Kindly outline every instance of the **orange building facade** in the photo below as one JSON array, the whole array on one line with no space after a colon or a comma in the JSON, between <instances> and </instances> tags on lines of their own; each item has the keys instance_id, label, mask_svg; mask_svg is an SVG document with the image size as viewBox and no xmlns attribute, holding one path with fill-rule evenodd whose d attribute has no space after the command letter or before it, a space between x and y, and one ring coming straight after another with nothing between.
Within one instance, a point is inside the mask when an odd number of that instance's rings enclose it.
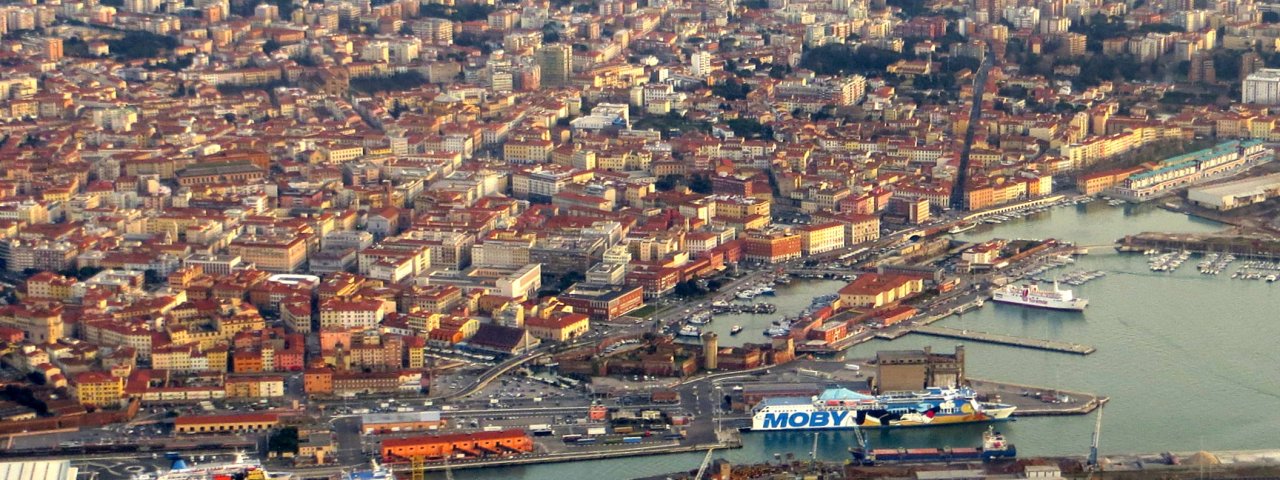
<instances>
[{"instance_id":1,"label":"orange building facade","mask_svg":"<svg viewBox=\"0 0 1280 480\"><path fill-rule=\"evenodd\" d=\"M489 455L505 455L531 452L533 448L532 438L524 430L506 430L494 432L483 432L388 439L383 441L381 450L384 461L401 461L418 457L436 458L463 455L471 457L479 457Z\"/></svg>"}]
</instances>

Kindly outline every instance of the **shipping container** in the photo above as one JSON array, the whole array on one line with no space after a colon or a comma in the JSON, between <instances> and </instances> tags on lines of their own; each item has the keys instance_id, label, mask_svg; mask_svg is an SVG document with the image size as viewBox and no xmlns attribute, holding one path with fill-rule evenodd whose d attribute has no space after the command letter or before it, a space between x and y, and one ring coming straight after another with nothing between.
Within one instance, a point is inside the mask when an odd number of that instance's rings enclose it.
<instances>
[{"instance_id":1,"label":"shipping container","mask_svg":"<svg viewBox=\"0 0 1280 480\"><path fill-rule=\"evenodd\" d=\"M620 427L614 427L614 434L629 434L634 432L634 428L629 426L624 426Z\"/></svg>"},{"instance_id":2,"label":"shipping container","mask_svg":"<svg viewBox=\"0 0 1280 480\"><path fill-rule=\"evenodd\" d=\"M562 441L566 443L572 443L577 441L582 438L582 435L572 434L562 436Z\"/></svg>"},{"instance_id":3,"label":"shipping container","mask_svg":"<svg viewBox=\"0 0 1280 480\"><path fill-rule=\"evenodd\" d=\"M624 443L639 443L642 441L642 437L628 436L630 437L624 437L623 440Z\"/></svg>"},{"instance_id":4,"label":"shipping container","mask_svg":"<svg viewBox=\"0 0 1280 480\"><path fill-rule=\"evenodd\" d=\"M576 444L592 444L596 443L597 439L592 437L589 437L585 438L577 439Z\"/></svg>"},{"instance_id":5,"label":"shipping container","mask_svg":"<svg viewBox=\"0 0 1280 480\"><path fill-rule=\"evenodd\" d=\"M587 429L587 435L606 435L606 427L591 427Z\"/></svg>"},{"instance_id":6,"label":"shipping container","mask_svg":"<svg viewBox=\"0 0 1280 480\"><path fill-rule=\"evenodd\" d=\"M495 432L503 430L503 427L494 425L496 426L487 426L483 427L483 431L488 432Z\"/></svg>"}]
</instances>

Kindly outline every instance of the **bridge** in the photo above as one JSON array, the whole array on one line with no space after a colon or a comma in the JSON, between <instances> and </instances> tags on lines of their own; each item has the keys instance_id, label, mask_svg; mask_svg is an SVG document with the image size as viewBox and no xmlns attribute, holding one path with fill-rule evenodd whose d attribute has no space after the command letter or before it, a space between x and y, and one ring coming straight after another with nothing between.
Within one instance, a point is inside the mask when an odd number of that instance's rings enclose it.
<instances>
[{"instance_id":1,"label":"bridge","mask_svg":"<svg viewBox=\"0 0 1280 480\"><path fill-rule=\"evenodd\" d=\"M974 341L979 342L1040 350L1083 355L1094 353L1096 349L1088 345L1018 337L1000 334L933 326L920 326L913 329L911 332L940 337Z\"/></svg>"}]
</instances>

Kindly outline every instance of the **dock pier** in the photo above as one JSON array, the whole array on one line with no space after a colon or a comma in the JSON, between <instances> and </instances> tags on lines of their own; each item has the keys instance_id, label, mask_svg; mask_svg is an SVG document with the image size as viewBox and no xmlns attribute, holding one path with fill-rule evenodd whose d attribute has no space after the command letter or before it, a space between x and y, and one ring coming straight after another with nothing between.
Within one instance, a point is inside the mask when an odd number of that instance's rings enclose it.
<instances>
[{"instance_id":1,"label":"dock pier","mask_svg":"<svg viewBox=\"0 0 1280 480\"><path fill-rule=\"evenodd\" d=\"M911 332L940 337L974 341L1002 345L1041 350L1082 355L1088 355L1097 351L1094 347L1086 345L1048 340L1034 339L969 330L963 330L944 327L930 326L918 326Z\"/></svg>"}]
</instances>

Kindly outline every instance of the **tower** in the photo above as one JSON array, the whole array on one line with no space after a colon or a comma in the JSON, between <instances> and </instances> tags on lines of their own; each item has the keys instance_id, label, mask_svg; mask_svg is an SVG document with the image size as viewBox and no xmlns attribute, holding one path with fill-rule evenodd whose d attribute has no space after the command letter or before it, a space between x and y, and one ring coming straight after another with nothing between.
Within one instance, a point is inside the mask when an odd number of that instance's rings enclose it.
<instances>
[{"instance_id":1,"label":"tower","mask_svg":"<svg viewBox=\"0 0 1280 480\"><path fill-rule=\"evenodd\" d=\"M709 75L710 71L711 53L704 51L699 51L690 55L690 74L696 77L703 78Z\"/></svg>"},{"instance_id":2,"label":"tower","mask_svg":"<svg viewBox=\"0 0 1280 480\"><path fill-rule=\"evenodd\" d=\"M704 365L704 369L710 371L716 370L718 365L718 336L713 332L709 332L702 335L703 345Z\"/></svg>"},{"instance_id":3,"label":"tower","mask_svg":"<svg viewBox=\"0 0 1280 480\"><path fill-rule=\"evenodd\" d=\"M537 51L537 62L541 71L541 84L550 87L561 87L569 84L569 79L572 73L572 50L570 46L562 44L546 45Z\"/></svg>"}]
</instances>

